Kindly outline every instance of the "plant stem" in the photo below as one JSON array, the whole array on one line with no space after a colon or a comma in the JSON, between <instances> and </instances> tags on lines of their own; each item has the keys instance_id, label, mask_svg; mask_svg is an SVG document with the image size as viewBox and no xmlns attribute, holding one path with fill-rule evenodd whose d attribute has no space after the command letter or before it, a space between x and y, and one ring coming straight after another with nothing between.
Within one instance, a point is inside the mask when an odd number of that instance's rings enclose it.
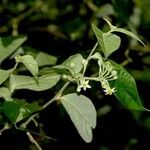
<instances>
[{"instance_id":1,"label":"plant stem","mask_svg":"<svg viewBox=\"0 0 150 150\"><path fill-rule=\"evenodd\" d=\"M94 46L89 55L87 59L88 61L96 49L98 45L98 41Z\"/></svg>"},{"instance_id":2,"label":"plant stem","mask_svg":"<svg viewBox=\"0 0 150 150\"><path fill-rule=\"evenodd\" d=\"M90 59L92 55L96 49L98 45L98 41L94 46L86 60L87 62L85 65L84 63L82 76L84 76L88 63L88 62Z\"/></svg>"},{"instance_id":3,"label":"plant stem","mask_svg":"<svg viewBox=\"0 0 150 150\"><path fill-rule=\"evenodd\" d=\"M6 123L4 127L1 129L0 130L0 134L1 136L3 131L4 132L6 130L10 129L12 127L7 124L9 123Z\"/></svg>"},{"instance_id":4,"label":"plant stem","mask_svg":"<svg viewBox=\"0 0 150 150\"><path fill-rule=\"evenodd\" d=\"M45 104L42 106L42 110L44 110L46 108L59 97L66 88L70 83L69 81L64 84L64 85L56 95L50 100ZM38 116L39 112L35 114L34 114L30 117L29 117L27 121L22 124L21 125L22 128L26 128L27 125L33 120L34 120L35 117Z\"/></svg>"},{"instance_id":5,"label":"plant stem","mask_svg":"<svg viewBox=\"0 0 150 150\"><path fill-rule=\"evenodd\" d=\"M83 77L87 80L91 80L96 81L100 81L98 77Z\"/></svg>"},{"instance_id":6,"label":"plant stem","mask_svg":"<svg viewBox=\"0 0 150 150\"><path fill-rule=\"evenodd\" d=\"M19 63L17 61L14 67L13 66L12 72L16 69Z\"/></svg>"},{"instance_id":7,"label":"plant stem","mask_svg":"<svg viewBox=\"0 0 150 150\"><path fill-rule=\"evenodd\" d=\"M70 83L71 82L67 81L57 94L50 100L44 105L42 106L42 110L43 109L47 108L50 104L59 98L59 97L62 93L67 87ZM30 141L34 144L36 145L34 146L36 146L38 150L42 150L40 146L33 137L30 132L27 131L26 133ZM26 128L27 125L33 120L34 120L35 117L38 116L39 112L33 115L25 122L21 125L22 128Z\"/></svg>"},{"instance_id":8,"label":"plant stem","mask_svg":"<svg viewBox=\"0 0 150 150\"><path fill-rule=\"evenodd\" d=\"M28 120L20 125L22 128L26 128L27 125L33 120L34 120L35 117L38 116L38 113L35 114L28 118Z\"/></svg>"},{"instance_id":9,"label":"plant stem","mask_svg":"<svg viewBox=\"0 0 150 150\"><path fill-rule=\"evenodd\" d=\"M19 128L21 127L17 128L17 129L25 132L29 132L30 133L38 136L42 138L44 138L49 140L58 141L56 139L45 135L41 135L41 134L31 130L24 128Z\"/></svg>"},{"instance_id":10,"label":"plant stem","mask_svg":"<svg viewBox=\"0 0 150 150\"><path fill-rule=\"evenodd\" d=\"M30 132L28 132L26 133L30 141L34 144L36 145L34 146L36 146L38 150L42 150L42 149L35 139L33 137Z\"/></svg>"},{"instance_id":11,"label":"plant stem","mask_svg":"<svg viewBox=\"0 0 150 150\"><path fill-rule=\"evenodd\" d=\"M64 85L56 95L44 105L41 107L44 109L47 107L59 97L66 88L70 83L69 81L64 84Z\"/></svg>"}]
</instances>

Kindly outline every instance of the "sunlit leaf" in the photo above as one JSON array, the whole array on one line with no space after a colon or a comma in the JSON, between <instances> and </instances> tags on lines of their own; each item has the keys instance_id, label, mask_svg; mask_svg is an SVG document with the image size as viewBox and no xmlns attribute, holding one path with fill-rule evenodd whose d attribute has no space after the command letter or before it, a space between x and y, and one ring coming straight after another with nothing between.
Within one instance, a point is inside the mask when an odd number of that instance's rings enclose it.
<instances>
[{"instance_id":1,"label":"sunlit leaf","mask_svg":"<svg viewBox=\"0 0 150 150\"><path fill-rule=\"evenodd\" d=\"M103 59L100 53L98 52L95 53L95 54L91 56L92 59L96 59L102 61L103 61Z\"/></svg>"},{"instance_id":2,"label":"sunlit leaf","mask_svg":"<svg viewBox=\"0 0 150 150\"><path fill-rule=\"evenodd\" d=\"M20 45L27 39L25 36L14 36L10 37L0 37L0 63L14 52L15 52Z\"/></svg>"},{"instance_id":3,"label":"sunlit leaf","mask_svg":"<svg viewBox=\"0 0 150 150\"><path fill-rule=\"evenodd\" d=\"M129 31L122 28L118 28L113 25L106 19L104 19L108 24L109 25L111 30L113 31L111 32L119 32L127 35L135 39L144 45L145 45L135 34Z\"/></svg>"},{"instance_id":4,"label":"sunlit leaf","mask_svg":"<svg viewBox=\"0 0 150 150\"><path fill-rule=\"evenodd\" d=\"M72 93L72 94L65 95L60 98L62 103L69 115L74 124L78 131L81 137L87 142L91 142L92 138L92 128L95 128L96 124L96 112L95 108L90 99L82 95L77 95L76 93Z\"/></svg>"},{"instance_id":5,"label":"sunlit leaf","mask_svg":"<svg viewBox=\"0 0 150 150\"><path fill-rule=\"evenodd\" d=\"M37 78L38 72L38 64L36 60L30 55L25 55L23 56L17 56L17 60L25 65L27 68L35 78Z\"/></svg>"},{"instance_id":6,"label":"sunlit leaf","mask_svg":"<svg viewBox=\"0 0 150 150\"><path fill-rule=\"evenodd\" d=\"M7 78L11 75L9 74L13 71L11 70L13 69L5 70L0 69L0 84L2 84L6 79L7 81Z\"/></svg>"},{"instance_id":7,"label":"sunlit leaf","mask_svg":"<svg viewBox=\"0 0 150 150\"><path fill-rule=\"evenodd\" d=\"M117 28L113 31L116 32L118 32L123 33L135 39L141 43L145 46L145 44L133 33L127 30L121 28Z\"/></svg>"},{"instance_id":8,"label":"sunlit leaf","mask_svg":"<svg viewBox=\"0 0 150 150\"><path fill-rule=\"evenodd\" d=\"M10 98L11 93L10 92L8 88L2 87L0 89L0 99L1 97L5 99Z\"/></svg>"},{"instance_id":9,"label":"sunlit leaf","mask_svg":"<svg viewBox=\"0 0 150 150\"><path fill-rule=\"evenodd\" d=\"M62 65L63 65L69 69L72 74L76 73L74 74L76 74L80 72L83 67L83 66L82 62L83 58L81 54L76 54L74 55L69 57Z\"/></svg>"},{"instance_id":10,"label":"sunlit leaf","mask_svg":"<svg viewBox=\"0 0 150 150\"><path fill-rule=\"evenodd\" d=\"M103 32L93 24L93 26L92 24L93 30L95 34L100 45L101 49L103 52L106 58L107 57L110 55L119 48L121 41L120 37L112 33L108 32L105 33Z\"/></svg>"},{"instance_id":11,"label":"sunlit leaf","mask_svg":"<svg viewBox=\"0 0 150 150\"><path fill-rule=\"evenodd\" d=\"M35 91L41 91L49 89L56 85L56 84L59 80L60 79L60 75L56 74L43 75L38 78L38 82L36 82L34 78L28 76L14 75L12 74L10 77L10 89L12 93L15 89L27 89Z\"/></svg>"},{"instance_id":12,"label":"sunlit leaf","mask_svg":"<svg viewBox=\"0 0 150 150\"><path fill-rule=\"evenodd\" d=\"M109 33L104 33L103 36L103 40L105 47L105 52L106 50L105 54L105 57L108 57L110 55L119 48L121 41L120 37L114 34L107 32Z\"/></svg>"}]
</instances>

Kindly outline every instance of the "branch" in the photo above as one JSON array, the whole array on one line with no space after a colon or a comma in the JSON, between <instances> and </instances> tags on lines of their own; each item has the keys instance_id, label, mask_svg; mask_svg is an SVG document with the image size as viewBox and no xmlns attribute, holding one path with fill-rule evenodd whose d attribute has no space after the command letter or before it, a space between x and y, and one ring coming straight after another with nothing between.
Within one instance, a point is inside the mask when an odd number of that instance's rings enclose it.
<instances>
[{"instance_id":1,"label":"branch","mask_svg":"<svg viewBox=\"0 0 150 150\"><path fill-rule=\"evenodd\" d=\"M47 107L53 102L57 99L58 99L58 98L67 87L70 83L69 81L64 84L64 85L56 95L44 105L41 107L44 109Z\"/></svg>"},{"instance_id":2,"label":"branch","mask_svg":"<svg viewBox=\"0 0 150 150\"><path fill-rule=\"evenodd\" d=\"M34 144L36 145L34 146L36 146L38 150L42 150L42 149L35 139L33 137L30 132L28 132L26 133L30 141Z\"/></svg>"}]
</instances>

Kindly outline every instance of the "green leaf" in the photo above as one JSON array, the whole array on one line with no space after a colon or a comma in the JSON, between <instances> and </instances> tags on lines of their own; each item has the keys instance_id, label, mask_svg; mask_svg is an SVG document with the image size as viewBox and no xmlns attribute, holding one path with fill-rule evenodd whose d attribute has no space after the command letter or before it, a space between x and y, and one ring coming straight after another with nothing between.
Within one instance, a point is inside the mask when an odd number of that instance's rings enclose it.
<instances>
[{"instance_id":1,"label":"green leaf","mask_svg":"<svg viewBox=\"0 0 150 150\"><path fill-rule=\"evenodd\" d=\"M82 70L83 66L82 62L83 58L82 55L78 54L76 54L74 55L69 57L62 65L63 65L69 69L72 74L76 73L74 74L76 74L80 72Z\"/></svg>"},{"instance_id":2,"label":"green leaf","mask_svg":"<svg viewBox=\"0 0 150 150\"><path fill-rule=\"evenodd\" d=\"M56 85L56 84L60 79L60 75L52 73L47 74L49 75L43 75L38 78L38 82L33 78L28 76L14 75L12 74L10 77L10 89L12 93L15 89L27 89L35 91L41 91L49 89Z\"/></svg>"},{"instance_id":3,"label":"green leaf","mask_svg":"<svg viewBox=\"0 0 150 150\"><path fill-rule=\"evenodd\" d=\"M26 47L28 46L24 47L24 50L27 55L29 55L33 56L38 63L38 66L41 67L47 65L55 65L57 61L57 57L54 56L46 53L44 52L39 51L30 47Z\"/></svg>"},{"instance_id":4,"label":"green leaf","mask_svg":"<svg viewBox=\"0 0 150 150\"><path fill-rule=\"evenodd\" d=\"M1 97L5 99L6 99L10 98L11 94L9 90L10 89L4 88L6 87L1 87L0 90L0 99Z\"/></svg>"},{"instance_id":5,"label":"green leaf","mask_svg":"<svg viewBox=\"0 0 150 150\"><path fill-rule=\"evenodd\" d=\"M119 48L121 41L120 37L114 34L107 32L108 33L104 33L103 36L103 40L105 47L106 52L105 53L105 57L108 57L110 55Z\"/></svg>"},{"instance_id":6,"label":"green leaf","mask_svg":"<svg viewBox=\"0 0 150 150\"><path fill-rule=\"evenodd\" d=\"M122 67L118 64L114 63L116 62L111 61L111 62L118 74L118 79L111 83L113 84L111 84L114 88L115 86L116 92L114 94L121 103L126 107L130 109L143 110L148 110L144 108L142 104L138 95L136 84L134 78Z\"/></svg>"},{"instance_id":7,"label":"green leaf","mask_svg":"<svg viewBox=\"0 0 150 150\"><path fill-rule=\"evenodd\" d=\"M14 36L10 37L0 37L0 63L10 55L17 50L17 49L27 38L24 36Z\"/></svg>"},{"instance_id":8,"label":"green leaf","mask_svg":"<svg viewBox=\"0 0 150 150\"><path fill-rule=\"evenodd\" d=\"M57 58L56 57L43 52L39 52L36 57L36 62L37 60L38 64L39 67L47 65L55 65L57 61Z\"/></svg>"},{"instance_id":9,"label":"green leaf","mask_svg":"<svg viewBox=\"0 0 150 150\"><path fill-rule=\"evenodd\" d=\"M17 56L16 60L17 58L17 62L18 61L23 63L35 78L37 79L38 71L38 64L36 60L30 55L25 55L23 56Z\"/></svg>"},{"instance_id":10,"label":"green leaf","mask_svg":"<svg viewBox=\"0 0 150 150\"><path fill-rule=\"evenodd\" d=\"M71 75L70 70L69 68L63 65L57 65L51 68L51 70L53 70L59 74L64 75L62 74Z\"/></svg>"},{"instance_id":11,"label":"green leaf","mask_svg":"<svg viewBox=\"0 0 150 150\"><path fill-rule=\"evenodd\" d=\"M29 103L17 100L12 100L14 101L6 101L3 105L3 111L4 113L11 122L15 124L16 123L27 117L33 113L37 111L41 110L41 107L35 104L29 104Z\"/></svg>"},{"instance_id":12,"label":"green leaf","mask_svg":"<svg viewBox=\"0 0 150 150\"><path fill-rule=\"evenodd\" d=\"M96 112L95 108L90 99L89 99L83 95L78 95L75 93L70 93L72 94L65 95L60 98L62 103L69 115L74 124L78 131L81 137L87 142L91 142L92 138L92 128L95 128L96 124Z\"/></svg>"},{"instance_id":13,"label":"green leaf","mask_svg":"<svg viewBox=\"0 0 150 150\"><path fill-rule=\"evenodd\" d=\"M123 33L135 39L141 43L145 46L145 44L133 33L127 30L120 28L118 28L113 25L106 19L104 19L108 24L110 26L111 32L118 32Z\"/></svg>"},{"instance_id":14,"label":"green leaf","mask_svg":"<svg viewBox=\"0 0 150 150\"><path fill-rule=\"evenodd\" d=\"M112 33L108 32L104 33L98 28L93 24L92 27L95 34L100 45L101 49L103 52L106 58L107 57L110 55L119 48L121 41L120 37Z\"/></svg>"},{"instance_id":15,"label":"green leaf","mask_svg":"<svg viewBox=\"0 0 150 150\"><path fill-rule=\"evenodd\" d=\"M145 46L145 44L133 33L127 30L121 28L117 28L112 31L114 32L118 32L123 33L135 39Z\"/></svg>"},{"instance_id":16,"label":"green leaf","mask_svg":"<svg viewBox=\"0 0 150 150\"><path fill-rule=\"evenodd\" d=\"M83 66L82 62L83 58L80 54L75 54L77 55L70 56L65 62L60 65L55 66L50 69L53 70L59 74L63 75L64 74L69 75L73 74L71 75L77 74L82 70Z\"/></svg>"},{"instance_id":17,"label":"green leaf","mask_svg":"<svg viewBox=\"0 0 150 150\"><path fill-rule=\"evenodd\" d=\"M115 13L114 9L112 5L112 4L107 3L105 4L104 4L99 7L98 8L95 15L100 18L112 15L116 14Z\"/></svg>"},{"instance_id":18,"label":"green leaf","mask_svg":"<svg viewBox=\"0 0 150 150\"><path fill-rule=\"evenodd\" d=\"M6 81L8 77L9 77L11 72L12 72L12 69L6 70L4 70L0 69L0 85L5 81Z\"/></svg>"}]
</instances>

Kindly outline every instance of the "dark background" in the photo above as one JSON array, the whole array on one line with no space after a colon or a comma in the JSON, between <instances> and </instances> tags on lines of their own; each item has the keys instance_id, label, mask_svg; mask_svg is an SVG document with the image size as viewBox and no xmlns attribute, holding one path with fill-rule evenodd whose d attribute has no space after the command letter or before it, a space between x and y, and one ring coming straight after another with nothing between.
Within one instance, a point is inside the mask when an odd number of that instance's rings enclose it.
<instances>
[{"instance_id":1,"label":"dark background","mask_svg":"<svg viewBox=\"0 0 150 150\"><path fill-rule=\"evenodd\" d=\"M145 42L146 47L141 46L140 44L129 38L121 34L122 42L120 49L111 56L112 59L121 64L131 73L136 80L140 97L145 107L150 108L149 96L150 74L149 65L150 67L150 46L149 42L150 26L150 0L12 0L2 0L0 3L0 36L7 36L19 34L23 34L28 36L28 39L24 45L29 46L39 51L43 51L49 54L56 56L58 60L58 64L65 60L69 56L77 53L81 53L86 57L95 43L96 39L91 28L92 23L105 30L105 23L103 17L110 19L113 24L119 27L125 28L137 34ZM87 144L82 140L62 106L54 103L44 111L40 115L39 121L41 126L38 130L30 124L30 129L38 133L43 133L48 136L56 139L58 141L49 140L40 136L35 135L35 138L44 150L49 149L53 150L61 146L61 149L78 149L80 148L92 150L146 150L150 148L150 114L147 112L140 112L126 109L118 102L114 96L103 96L99 85L92 85L95 87L91 90L88 90L84 95L88 95L95 105L98 114L97 121L97 126L93 133L93 140L91 143ZM28 139L24 131L20 131L13 128L6 131L0 136L0 149L5 150L5 149L22 150L35 149ZM24 98L28 101L40 99L43 103L52 97L53 90L54 89L38 93L26 90L20 91L14 94L18 98ZM93 65L89 71L91 73L94 69L94 65ZM5 62L3 66L11 65ZM55 89L59 88L59 84Z\"/></svg>"}]
</instances>

